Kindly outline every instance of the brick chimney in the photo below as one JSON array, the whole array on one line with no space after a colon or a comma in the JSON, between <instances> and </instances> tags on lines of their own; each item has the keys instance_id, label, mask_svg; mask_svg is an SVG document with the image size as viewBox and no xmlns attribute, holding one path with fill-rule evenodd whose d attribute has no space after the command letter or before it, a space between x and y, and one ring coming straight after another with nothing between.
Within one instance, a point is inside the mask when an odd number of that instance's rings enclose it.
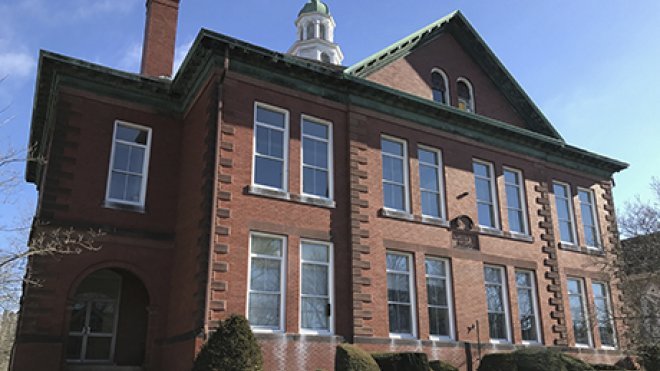
<instances>
[{"instance_id":1,"label":"brick chimney","mask_svg":"<svg viewBox=\"0 0 660 371\"><path fill-rule=\"evenodd\" d=\"M141 70L141 74L152 77L171 76L173 68L179 5L179 0L146 0L146 18Z\"/></svg>"}]
</instances>

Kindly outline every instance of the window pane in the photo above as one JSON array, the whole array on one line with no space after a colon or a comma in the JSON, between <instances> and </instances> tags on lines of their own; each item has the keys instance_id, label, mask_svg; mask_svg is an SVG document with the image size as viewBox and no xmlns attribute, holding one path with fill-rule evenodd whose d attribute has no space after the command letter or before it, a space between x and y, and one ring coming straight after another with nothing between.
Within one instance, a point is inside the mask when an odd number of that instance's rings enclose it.
<instances>
[{"instance_id":1,"label":"window pane","mask_svg":"<svg viewBox=\"0 0 660 371\"><path fill-rule=\"evenodd\" d=\"M129 175L127 178L125 200L133 202L140 202L140 197L142 186L142 177L140 176Z\"/></svg>"},{"instance_id":2,"label":"window pane","mask_svg":"<svg viewBox=\"0 0 660 371\"><path fill-rule=\"evenodd\" d=\"M273 327L279 327L280 321L280 294L270 294L250 293L250 304L248 313L249 321L252 326Z\"/></svg>"},{"instance_id":3,"label":"window pane","mask_svg":"<svg viewBox=\"0 0 660 371\"><path fill-rule=\"evenodd\" d=\"M587 246L598 246L595 230L591 228L585 226L585 231L584 229L585 237L585 242Z\"/></svg>"},{"instance_id":4,"label":"window pane","mask_svg":"<svg viewBox=\"0 0 660 371\"><path fill-rule=\"evenodd\" d=\"M275 188L282 189L283 187L282 183L283 173L283 161L265 158L257 156L255 159L255 183L258 184Z\"/></svg>"},{"instance_id":5,"label":"window pane","mask_svg":"<svg viewBox=\"0 0 660 371\"><path fill-rule=\"evenodd\" d=\"M558 218L561 219L566 220L570 220L569 204L565 200L561 199L557 199L557 210Z\"/></svg>"},{"instance_id":6,"label":"window pane","mask_svg":"<svg viewBox=\"0 0 660 371\"><path fill-rule=\"evenodd\" d=\"M518 173L517 173L513 171L509 171L505 170L504 173L505 182L511 184L519 185Z\"/></svg>"},{"instance_id":7,"label":"window pane","mask_svg":"<svg viewBox=\"0 0 660 371\"><path fill-rule=\"evenodd\" d=\"M408 272L409 267L408 263L408 257L404 255L392 254L386 254L386 264L387 270L397 271L404 272Z\"/></svg>"},{"instance_id":8,"label":"window pane","mask_svg":"<svg viewBox=\"0 0 660 371\"><path fill-rule=\"evenodd\" d=\"M251 237L252 241L252 254L267 255L271 256L278 257L282 256L282 240L278 238L274 238L262 236L254 235Z\"/></svg>"},{"instance_id":9,"label":"window pane","mask_svg":"<svg viewBox=\"0 0 660 371\"><path fill-rule=\"evenodd\" d=\"M410 303L410 284L408 275L403 274L399 274L387 273L388 297L389 301Z\"/></svg>"},{"instance_id":10,"label":"window pane","mask_svg":"<svg viewBox=\"0 0 660 371\"><path fill-rule=\"evenodd\" d=\"M517 286L522 287L531 287L532 285L531 274L523 273L517 273L516 276L516 282Z\"/></svg>"},{"instance_id":11,"label":"window pane","mask_svg":"<svg viewBox=\"0 0 660 371\"><path fill-rule=\"evenodd\" d=\"M329 303L328 299L320 298L313 298L303 297L301 300L301 326L306 329L323 330L329 329L329 318L327 314L327 307Z\"/></svg>"},{"instance_id":12,"label":"window pane","mask_svg":"<svg viewBox=\"0 0 660 371\"><path fill-rule=\"evenodd\" d=\"M425 262L425 266L426 274L429 275L440 276L445 277L446 275L446 269L444 261L437 260L431 259L426 259Z\"/></svg>"},{"instance_id":13,"label":"window pane","mask_svg":"<svg viewBox=\"0 0 660 371\"><path fill-rule=\"evenodd\" d=\"M430 334L437 336L450 336L449 315L448 309L440 308L429 307L429 316Z\"/></svg>"},{"instance_id":14,"label":"window pane","mask_svg":"<svg viewBox=\"0 0 660 371\"><path fill-rule=\"evenodd\" d=\"M127 171L129 168L129 158L130 146L125 144L120 143L116 143L115 147L113 163L113 170L120 170Z\"/></svg>"},{"instance_id":15,"label":"window pane","mask_svg":"<svg viewBox=\"0 0 660 371\"><path fill-rule=\"evenodd\" d=\"M581 203L591 204L591 200L590 193L585 191L580 190L578 193L578 196Z\"/></svg>"},{"instance_id":16,"label":"window pane","mask_svg":"<svg viewBox=\"0 0 660 371\"><path fill-rule=\"evenodd\" d=\"M278 130L259 125L255 127L256 133L256 153L278 158L283 159L283 141L284 135L283 131Z\"/></svg>"},{"instance_id":17,"label":"window pane","mask_svg":"<svg viewBox=\"0 0 660 371\"><path fill-rule=\"evenodd\" d=\"M500 270L496 268L489 267L485 267L484 270L485 277L485 281L491 283L501 283L502 281Z\"/></svg>"},{"instance_id":18,"label":"window pane","mask_svg":"<svg viewBox=\"0 0 660 371\"><path fill-rule=\"evenodd\" d=\"M438 172L437 168L432 167L424 165L420 165L420 187L423 189L435 191L439 191L439 185L438 181L439 179Z\"/></svg>"},{"instance_id":19,"label":"window pane","mask_svg":"<svg viewBox=\"0 0 660 371\"><path fill-rule=\"evenodd\" d=\"M475 174L482 177L486 177L490 178L490 170L488 166L484 164L476 162L474 162L473 165L473 170Z\"/></svg>"},{"instance_id":20,"label":"window pane","mask_svg":"<svg viewBox=\"0 0 660 371\"><path fill-rule=\"evenodd\" d=\"M132 147L130 150L130 159L128 169L129 171L142 174L143 170L144 163L145 149L141 147Z\"/></svg>"},{"instance_id":21,"label":"window pane","mask_svg":"<svg viewBox=\"0 0 660 371\"><path fill-rule=\"evenodd\" d=\"M437 153L435 151L431 151L423 149L419 149L418 153L418 157L419 161L428 164L434 165L438 165Z\"/></svg>"},{"instance_id":22,"label":"window pane","mask_svg":"<svg viewBox=\"0 0 660 371\"><path fill-rule=\"evenodd\" d=\"M310 135L321 138L328 139L328 125L321 124L306 120L303 120L303 134Z\"/></svg>"},{"instance_id":23,"label":"window pane","mask_svg":"<svg viewBox=\"0 0 660 371\"><path fill-rule=\"evenodd\" d=\"M404 187L402 186L390 184L383 184L384 198L384 206L391 209L405 211L404 198Z\"/></svg>"},{"instance_id":24,"label":"window pane","mask_svg":"<svg viewBox=\"0 0 660 371\"><path fill-rule=\"evenodd\" d=\"M424 191L421 193L422 205L422 214L426 216L430 216L438 218L440 217L439 202L439 196L437 193L425 192Z\"/></svg>"},{"instance_id":25,"label":"window pane","mask_svg":"<svg viewBox=\"0 0 660 371\"><path fill-rule=\"evenodd\" d=\"M328 167L328 144L325 142L308 138L303 138L303 163L306 165L310 165L327 169Z\"/></svg>"},{"instance_id":26,"label":"window pane","mask_svg":"<svg viewBox=\"0 0 660 371\"><path fill-rule=\"evenodd\" d=\"M404 183L404 165L402 159L387 156L383 156L383 179L402 184Z\"/></svg>"},{"instance_id":27,"label":"window pane","mask_svg":"<svg viewBox=\"0 0 660 371\"><path fill-rule=\"evenodd\" d=\"M477 200L487 202L492 202L491 184L488 180L480 179L476 179L475 181L477 196Z\"/></svg>"},{"instance_id":28,"label":"window pane","mask_svg":"<svg viewBox=\"0 0 660 371\"><path fill-rule=\"evenodd\" d=\"M109 197L113 199L123 200L125 198L124 194L125 194L126 183L127 179L127 175L114 172L111 175L110 188Z\"/></svg>"},{"instance_id":29,"label":"window pane","mask_svg":"<svg viewBox=\"0 0 660 371\"><path fill-rule=\"evenodd\" d=\"M511 231L520 233L524 233L522 212L517 210L509 209L508 211L509 227Z\"/></svg>"},{"instance_id":30,"label":"window pane","mask_svg":"<svg viewBox=\"0 0 660 371\"><path fill-rule=\"evenodd\" d=\"M86 317L87 306L87 302L78 302L73 304L71 312L71 316L69 328L70 332L82 332L84 329Z\"/></svg>"},{"instance_id":31,"label":"window pane","mask_svg":"<svg viewBox=\"0 0 660 371\"><path fill-rule=\"evenodd\" d=\"M262 107L257 106L257 121L282 128L286 127L285 126L285 113L273 111Z\"/></svg>"},{"instance_id":32,"label":"window pane","mask_svg":"<svg viewBox=\"0 0 660 371\"><path fill-rule=\"evenodd\" d=\"M408 334L412 333L412 326L411 309L409 305L391 304L388 305L389 311L389 328L391 333L395 333Z\"/></svg>"},{"instance_id":33,"label":"window pane","mask_svg":"<svg viewBox=\"0 0 660 371\"><path fill-rule=\"evenodd\" d=\"M427 282L427 288L428 304L433 305L447 307L447 298L446 281L443 279L435 278L431 277L427 277L426 284Z\"/></svg>"},{"instance_id":34,"label":"window pane","mask_svg":"<svg viewBox=\"0 0 660 371\"><path fill-rule=\"evenodd\" d=\"M112 333L114 328L115 310L115 304L111 302L95 302L91 304L89 322L90 332L99 333Z\"/></svg>"},{"instance_id":35,"label":"window pane","mask_svg":"<svg viewBox=\"0 0 660 371\"><path fill-rule=\"evenodd\" d=\"M302 246L302 259L306 261L329 262L329 257L328 246L324 245L314 244L310 244L304 243Z\"/></svg>"},{"instance_id":36,"label":"window pane","mask_svg":"<svg viewBox=\"0 0 660 371\"><path fill-rule=\"evenodd\" d=\"M562 222L560 221L559 225L560 227L560 231L561 241L569 242L572 243L574 242L572 233L571 226L568 222Z\"/></svg>"},{"instance_id":37,"label":"window pane","mask_svg":"<svg viewBox=\"0 0 660 371\"><path fill-rule=\"evenodd\" d=\"M399 156L403 156L403 143L395 141L385 139L381 139L381 149L383 153L387 153L392 154Z\"/></svg>"},{"instance_id":38,"label":"window pane","mask_svg":"<svg viewBox=\"0 0 660 371\"><path fill-rule=\"evenodd\" d=\"M303 170L303 191L305 194L314 195L322 197L329 197L328 176L327 171L320 170L304 167Z\"/></svg>"},{"instance_id":39,"label":"window pane","mask_svg":"<svg viewBox=\"0 0 660 371\"><path fill-rule=\"evenodd\" d=\"M502 288L499 286L494 286L488 285L486 288L488 310L494 312L504 312L504 308L502 300Z\"/></svg>"},{"instance_id":40,"label":"window pane","mask_svg":"<svg viewBox=\"0 0 660 371\"><path fill-rule=\"evenodd\" d=\"M306 295L327 296L329 287L328 278L328 267L326 266L314 264L302 264L302 294Z\"/></svg>"},{"instance_id":41,"label":"window pane","mask_svg":"<svg viewBox=\"0 0 660 371\"><path fill-rule=\"evenodd\" d=\"M581 207L582 219L584 224L590 226L591 226L595 225L593 216L592 207L590 204L582 204Z\"/></svg>"},{"instance_id":42,"label":"window pane","mask_svg":"<svg viewBox=\"0 0 660 371\"><path fill-rule=\"evenodd\" d=\"M483 226L492 227L494 228L495 226L492 207L491 205L483 204L478 204L478 216L479 224Z\"/></svg>"},{"instance_id":43,"label":"window pane","mask_svg":"<svg viewBox=\"0 0 660 371\"><path fill-rule=\"evenodd\" d=\"M489 327L489 334L491 339L507 339L506 322L504 313L488 313Z\"/></svg>"},{"instance_id":44,"label":"window pane","mask_svg":"<svg viewBox=\"0 0 660 371\"><path fill-rule=\"evenodd\" d=\"M567 198L567 191L565 185L555 184L553 186L553 191L556 197Z\"/></svg>"},{"instance_id":45,"label":"window pane","mask_svg":"<svg viewBox=\"0 0 660 371\"><path fill-rule=\"evenodd\" d=\"M261 291L280 292L280 260L253 258L252 259L250 289L254 291Z\"/></svg>"},{"instance_id":46,"label":"window pane","mask_svg":"<svg viewBox=\"0 0 660 371\"><path fill-rule=\"evenodd\" d=\"M142 130L122 125L117 125L116 134L116 138L124 141L144 145L146 145L148 132L146 130Z\"/></svg>"},{"instance_id":47,"label":"window pane","mask_svg":"<svg viewBox=\"0 0 660 371\"><path fill-rule=\"evenodd\" d=\"M110 337L87 337L87 345L85 355L85 359L90 360L109 360L110 356L110 350L112 338Z\"/></svg>"},{"instance_id":48,"label":"window pane","mask_svg":"<svg viewBox=\"0 0 660 371\"><path fill-rule=\"evenodd\" d=\"M520 192L519 188L512 186L506 186L507 207L511 208L522 209L521 203L520 200Z\"/></svg>"}]
</instances>

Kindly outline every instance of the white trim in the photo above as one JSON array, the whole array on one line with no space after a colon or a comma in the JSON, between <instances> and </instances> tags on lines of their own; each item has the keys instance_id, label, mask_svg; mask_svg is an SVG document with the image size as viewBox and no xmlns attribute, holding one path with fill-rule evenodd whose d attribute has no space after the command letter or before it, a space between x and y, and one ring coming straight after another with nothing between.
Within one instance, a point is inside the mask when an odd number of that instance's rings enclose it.
<instances>
[{"instance_id":1,"label":"white trim","mask_svg":"<svg viewBox=\"0 0 660 371\"><path fill-rule=\"evenodd\" d=\"M565 244L576 245L578 244L577 238L576 227L576 221L573 202L573 197L570 184L564 182L553 180L553 195L555 199L555 206L557 210L556 218L558 223L557 224L559 231L560 242ZM559 216L558 209L558 204L557 202L558 198L554 190L555 185L562 187L565 189L567 195L565 199L568 205L571 228L572 237L573 241L566 241L562 240L561 231L560 221Z\"/></svg>"},{"instance_id":2,"label":"white trim","mask_svg":"<svg viewBox=\"0 0 660 371\"><path fill-rule=\"evenodd\" d=\"M525 187L525 180L523 176L522 171L509 167L503 166L504 194L506 198L506 204L505 208L507 211L507 220L508 218L508 210L514 208L510 208L509 205L508 195L506 191L507 185L515 186L518 190L518 196L521 208L522 214L522 223L523 231L521 232L512 231L510 220L509 223L509 231L513 234L521 234L526 236L530 236L528 221L527 207ZM507 183L506 178L506 172L510 172L517 175L517 179L519 184L513 184Z\"/></svg>"},{"instance_id":3,"label":"white trim","mask_svg":"<svg viewBox=\"0 0 660 371\"><path fill-rule=\"evenodd\" d=\"M418 171L422 163L419 158L419 149L435 153L437 157L438 163L435 165L423 162L427 166L432 166L436 168L438 179L438 186L439 206L438 204L440 216L425 215L423 212L423 206L421 198L422 189L421 186L421 169L419 174L420 178L419 184L420 186L420 208L423 216L426 216L446 220L446 202L445 197L444 174L444 169L442 155L442 151L439 149L424 145L419 144L417 156L418 162Z\"/></svg>"},{"instance_id":4,"label":"white trim","mask_svg":"<svg viewBox=\"0 0 660 371\"><path fill-rule=\"evenodd\" d=\"M436 341L447 341L455 339L455 333L453 297L453 291L452 289L453 285L451 271L451 263L450 259L446 258L430 256L426 256L424 261L429 260L441 261L445 266L446 275L444 277L440 276L432 275L425 271L425 279L430 277L433 278L444 279L447 298L447 304L449 328L449 336L445 336L431 335L429 329L429 339ZM428 302L428 285L424 284L427 286L427 308L432 306Z\"/></svg>"},{"instance_id":5,"label":"white trim","mask_svg":"<svg viewBox=\"0 0 660 371\"><path fill-rule=\"evenodd\" d=\"M517 276L515 281L516 283L516 295L519 289L530 290L531 288L532 302L532 310L535 317L535 323L537 339L535 340L526 340L522 339L522 330L521 333L521 342L524 344L542 344L541 323L541 319L539 314L538 301L537 285L535 275L535 271L531 270L523 269L516 269L514 273L517 275L519 273L528 275L530 278L530 287L519 287L517 282ZM519 320L520 322L520 309L518 309ZM517 303L520 303L519 299Z\"/></svg>"},{"instance_id":6,"label":"white trim","mask_svg":"<svg viewBox=\"0 0 660 371\"><path fill-rule=\"evenodd\" d=\"M389 338L400 339L404 339L417 338L418 335L417 328L416 297L415 292L415 265L414 256L410 253L399 252L399 251L386 250L386 260L388 255L397 255L405 257L408 261L409 271L405 272L401 271L392 271L387 268L387 262L386 265L386 273L407 274L409 279L410 300L411 316L411 333L389 333ZM388 314L389 312L389 306L390 302L386 291L386 296L388 308ZM392 302L396 304L407 304L402 302ZM388 315L388 329L389 327L389 313ZM386 284L386 290L390 290L389 289Z\"/></svg>"},{"instance_id":7,"label":"white trim","mask_svg":"<svg viewBox=\"0 0 660 371\"><path fill-rule=\"evenodd\" d=\"M289 111L285 109L267 104L255 101L254 105L253 116L252 151L252 160L251 185L257 187L281 191L288 192L288 182L289 176L288 172L289 156ZM256 159L256 129L257 125L266 127L270 129L281 130L283 131L283 141L282 145L283 155L282 188L278 188L255 183ZM257 122L257 111L258 107L284 114L284 128L275 127L266 123Z\"/></svg>"},{"instance_id":8,"label":"white trim","mask_svg":"<svg viewBox=\"0 0 660 371\"><path fill-rule=\"evenodd\" d=\"M435 67L431 69L431 81L433 77L432 78L433 73L439 73L443 78L445 87L445 91L444 95L445 103L438 102L434 100L435 102L443 104L450 106L451 104L451 97L450 93L449 80L447 74L441 69L437 67ZM431 82L431 90L433 90L432 80Z\"/></svg>"},{"instance_id":9,"label":"white trim","mask_svg":"<svg viewBox=\"0 0 660 371\"><path fill-rule=\"evenodd\" d=\"M496 181L495 171L493 163L475 158L473 158L473 164L478 163L484 165L488 167L490 176L489 179L478 175L474 171L474 166L473 169L473 173L475 180L475 198L477 209L477 224L482 227L493 229L501 229L500 219L499 212L499 207L497 194ZM494 224L493 226L482 225L479 220L478 213L478 207L479 201L477 197L476 190L476 182L477 178L483 179L487 179L490 183Z\"/></svg>"},{"instance_id":10,"label":"white trim","mask_svg":"<svg viewBox=\"0 0 660 371\"><path fill-rule=\"evenodd\" d=\"M567 277L567 296L569 301L568 304L569 310L571 317L571 329L575 328L573 323L575 320L572 312L570 309L570 301L571 295L577 295L575 294L571 294L568 287L568 282L573 281L577 282L580 291L579 296L581 301L583 314L584 318L582 318L585 324L587 330L588 344L578 343L573 331L573 339L576 347L589 348L593 348L593 334L591 330L591 326L589 318L589 314L587 304L586 288L585 283L583 278Z\"/></svg>"},{"instance_id":11,"label":"white trim","mask_svg":"<svg viewBox=\"0 0 660 371\"><path fill-rule=\"evenodd\" d=\"M609 283L604 281L592 281L592 291L594 302L594 310L596 314L596 326L598 329L600 336L600 328L597 313L596 296L593 289L593 286L602 285L604 291L605 297L598 297L604 299L609 318L609 324L612 329L612 337L615 345L603 345L601 340L601 348L604 349L610 349L610 350L618 348L618 343L616 327L613 318L612 304Z\"/></svg>"},{"instance_id":12,"label":"white trim","mask_svg":"<svg viewBox=\"0 0 660 371\"><path fill-rule=\"evenodd\" d=\"M300 243L299 260L299 270L300 274L299 281L299 303L298 308L299 318L298 322L299 328L299 332L303 334L324 335L328 336L334 334L335 328L335 324L334 320L335 316L334 293L334 283L335 279L334 270L334 246L331 242L305 239L301 239ZM302 252L303 244L307 244L318 245L327 247L329 256L329 260L327 264L313 261L312 264L321 265L326 265L328 268L328 297L330 308L330 314L328 321L329 329L326 331L321 331L308 329L304 329L302 326L302 273L302 265L305 262L302 257Z\"/></svg>"},{"instance_id":13,"label":"white trim","mask_svg":"<svg viewBox=\"0 0 660 371\"><path fill-rule=\"evenodd\" d=\"M462 100L459 95L458 92L458 84L461 82L465 83L467 87L470 94L470 99L469 104L466 110L467 112L476 113L475 104L475 96L473 87L471 83L467 78L463 77L458 77L456 81L457 87L457 102L460 106L460 101Z\"/></svg>"},{"instance_id":14,"label":"white trim","mask_svg":"<svg viewBox=\"0 0 660 371\"><path fill-rule=\"evenodd\" d=\"M287 236L251 231L248 236L249 240L248 264L247 275L246 319L247 318L249 322L250 295L251 289L251 282L252 260L253 256L260 258L276 260L280 260L280 304L279 308L280 312L280 320L279 327L274 327L256 326L250 325L253 332L266 333L281 333L285 331L286 315L286 289L287 243L288 241ZM264 237L267 238L278 239L282 241L282 253L279 259L271 256L259 255L252 255L252 236Z\"/></svg>"},{"instance_id":15,"label":"white trim","mask_svg":"<svg viewBox=\"0 0 660 371\"><path fill-rule=\"evenodd\" d=\"M388 210L399 211L410 213L410 195L408 153L407 140L402 139L384 134L381 134L381 171L381 188L383 195L383 208ZM403 163L404 197L404 210L390 208L384 205L384 188L382 185L386 182L398 185L398 183L387 181L382 177L383 157L384 155L401 159ZM394 155L389 153L385 154L382 149L382 143L383 139L386 140L401 143L403 146L403 156Z\"/></svg>"},{"instance_id":16,"label":"white trim","mask_svg":"<svg viewBox=\"0 0 660 371\"><path fill-rule=\"evenodd\" d=\"M510 311L509 304L510 304L507 286L508 286L508 278L506 268L503 266L484 264L484 290L487 285L498 285L498 283L490 282L486 282L485 272L485 268L497 269L500 273L502 292L501 290L502 295L501 299L504 309L505 322L506 332L506 339L502 338L496 339L490 338L490 342L495 344L504 343L511 343L512 340L511 327ZM490 322L488 325L489 333L490 335ZM487 307L487 314L489 312ZM486 298L487 301L487 295Z\"/></svg>"},{"instance_id":17,"label":"white trim","mask_svg":"<svg viewBox=\"0 0 660 371\"><path fill-rule=\"evenodd\" d=\"M333 146L333 122L302 114L300 122L300 193L308 197L317 198L330 201L334 200L334 164L333 157L334 153ZM308 137L314 140L327 142L328 169L326 169L328 174L328 197L324 197L312 194L308 194L304 192L304 147L303 143L304 137ZM303 129L304 121L306 120L313 123L327 126L328 130L328 138L326 139L304 134Z\"/></svg>"},{"instance_id":18,"label":"white trim","mask_svg":"<svg viewBox=\"0 0 660 371\"><path fill-rule=\"evenodd\" d=\"M578 204L580 207L581 216L582 214L582 202L579 196L581 192L585 192L588 194L590 202L590 211L593 219L595 232L595 239L596 245L594 246L587 244L586 240L584 241L587 248L597 250L602 250L602 245L601 236L598 217L597 214L596 202L595 193L592 189L582 187L578 187ZM583 233L582 237L585 238L586 236L585 225L584 220L584 216L581 217Z\"/></svg>"},{"instance_id":19,"label":"white trim","mask_svg":"<svg viewBox=\"0 0 660 371\"><path fill-rule=\"evenodd\" d=\"M149 127L131 123L119 120L115 120L113 128L112 142L106 187L106 192L105 199L106 203L131 205L133 206L144 207L146 202L146 190L147 188L150 153L152 137L152 129ZM118 142L127 145L142 148L145 150L142 169L142 179L140 193L140 200L136 202L120 199L110 198L110 191L112 174L114 167L114 161L116 145ZM147 132L147 140L145 145L134 143L125 142L116 138L118 125Z\"/></svg>"}]
</instances>

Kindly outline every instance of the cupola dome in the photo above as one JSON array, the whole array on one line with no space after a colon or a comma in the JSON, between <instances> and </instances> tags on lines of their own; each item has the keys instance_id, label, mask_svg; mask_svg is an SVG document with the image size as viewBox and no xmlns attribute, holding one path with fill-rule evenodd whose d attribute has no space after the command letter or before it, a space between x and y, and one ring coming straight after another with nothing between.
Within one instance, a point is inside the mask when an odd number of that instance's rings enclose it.
<instances>
[{"instance_id":1,"label":"cupola dome","mask_svg":"<svg viewBox=\"0 0 660 371\"><path fill-rule=\"evenodd\" d=\"M299 16L303 14L314 13L320 13L326 15L330 15L329 8L326 4L319 0L311 0L303 6L298 15Z\"/></svg>"}]
</instances>

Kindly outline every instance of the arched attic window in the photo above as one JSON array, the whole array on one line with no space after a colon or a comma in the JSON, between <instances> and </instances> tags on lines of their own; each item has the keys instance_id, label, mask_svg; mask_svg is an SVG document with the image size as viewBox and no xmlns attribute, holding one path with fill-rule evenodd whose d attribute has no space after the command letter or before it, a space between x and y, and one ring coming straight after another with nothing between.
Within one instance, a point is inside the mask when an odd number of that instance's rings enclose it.
<instances>
[{"instance_id":1,"label":"arched attic window","mask_svg":"<svg viewBox=\"0 0 660 371\"><path fill-rule=\"evenodd\" d=\"M309 40L315 38L315 27L314 23L311 22L307 24L306 28L307 40Z\"/></svg>"},{"instance_id":2,"label":"arched attic window","mask_svg":"<svg viewBox=\"0 0 660 371\"><path fill-rule=\"evenodd\" d=\"M431 85L433 97L433 101L443 104L449 104L449 92L446 74L442 70L438 69L433 69L431 73Z\"/></svg>"},{"instance_id":3,"label":"arched attic window","mask_svg":"<svg viewBox=\"0 0 660 371\"><path fill-rule=\"evenodd\" d=\"M472 86L469 81L462 77L457 79L457 90L458 108L470 112L475 112L474 92Z\"/></svg>"}]
</instances>

